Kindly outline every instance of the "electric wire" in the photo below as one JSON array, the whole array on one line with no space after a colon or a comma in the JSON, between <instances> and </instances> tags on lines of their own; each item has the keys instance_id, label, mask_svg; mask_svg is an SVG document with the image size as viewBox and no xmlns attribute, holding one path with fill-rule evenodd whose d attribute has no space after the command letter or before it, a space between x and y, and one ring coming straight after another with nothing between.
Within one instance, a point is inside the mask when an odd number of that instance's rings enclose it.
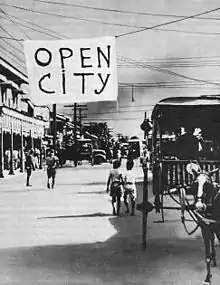
<instances>
[{"instance_id":1,"label":"electric wire","mask_svg":"<svg viewBox=\"0 0 220 285\"><path fill-rule=\"evenodd\" d=\"M208 36L220 36L220 33L218 32L208 32L192 31L183 30L175 29L158 29L156 28L151 31L154 31L170 32L180 33L196 35L200 36L198 35L205 36L203 35ZM220 21L220 18L219 19Z\"/></svg>"},{"instance_id":2,"label":"electric wire","mask_svg":"<svg viewBox=\"0 0 220 285\"><path fill-rule=\"evenodd\" d=\"M1 42L2 41L9 46L14 49L18 52L24 56L24 55L23 51L22 51L11 44L7 42L4 38L0 37Z\"/></svg>"},{"instance_id":3,"label":"electric wire","mask_svg":"<svg viewBox=\"0 0 220 285\"><path fill-rule=\"evenodd\" d=\"M46 32L38 30L38 29L31 27L25 24L19 23L17 24L24 27L25 27L31 30L39 32L40 34L44 34L57 39L61 39L61 38L54 35L52 35ZM0 17L6 19L7 21L7 19L1 16Z\"/></svg>"},{"instance_id":4,"label":"electric wire","mask_svg":"<svg viewBox=\"0 0 220 285\"><path fill-rule=\"evenodd\" d=\"M101 20L95 20L86 18L71 16L60 14L49 12L44 12L27 8L22 7L14 5L9 5L4 3L0 3L0 5L1 5L13 8L19 9L24 11L28 11L37 14L51 16L62 18L72 19L82 21L93 23L96 23L106 25L116 26L134 28L147 28L145 27L125 24L115 23L106 22Z\"/></svg>"},{"instance_id":5,"label":"electric wire","mask_svg":"<svg viewBox=\"0 0 220 285\"><path fill-rule=\"evenodd\" d=\"M45 15L60 17L78 20L89 22L97 23L107 25L111 25L123 27L135 28L141 29L135 31L122 34L115 36L118 37L119 37L130 34L131 33L135 33L140 32L146 30L155 29L153 28L159 27L178 22L189 19L193 19L201 15L207 14L218 10L219 8L214 9L209 11L205 11L205 12L189 16L182 17L179 19L172 21L153 26L153 27L140 26L136 25L132 25L116 23L102 21L100 20L95 20L86 18L70 16L48 12L44 12L27 8L22 7L14 5L4 4L6 3L0 3L0 5L1 5L27 11L40 14ZM220 20L220 18L216 18L215 20Z\"/></svg>"},{"instance_id":6,"label":"electric wire","mask_svg":"<svg viewBox=\"0 0 220 285\"><path fill-rule=\"evenodd\" d=\"M4 51L10 54L22 63L24 63L22 59L17 55L13 54L12 52L8 50L3 46L0 44L0 48L4 50L6 50Z\"/></svg>"},{"instance_id":7,"label":"electric wire","mask_svg":"<svg viewBox=\"0 0 220 285\"><path fill-rule=\"evenodd\" d=\"M143 120L143 117L129 117L125 118L93 118L83 119L84 122L84 120L87 121L120 121L127 120L125 121L132 120Z\"/></svg>"},{"instance_id":8,"label":"electric wire","mask_svg":"<svg viewBox=\"0 0 220 285\"><path fill-rule=\"evenodd\" d=\"M213 82L196 78L194 78L178 73L162 68L155 67L152 65L139 63L130 58L120 57L121 60L125 59L124 60L127 62L138 65L143 66L149 69L149 70L153 70L161 73L165 73L177 77L188 79L194 81L207 83L207 84L220 86L220 84Z\"/></svg>"},{"instance_id":9,"label":"electric wire","mask_svg":"<svg viewBox=\"0 0 220 285\"><path fill-rule=\"evenodd\" d=\"M65 35L59 33L53 30L49 29L37 24L33 23L29 21L16 16L11 14L7 13L9 16L13 17L13 18L26 23L31 25L34 26L41 28L41 29L51 33L55 34L59 36L59 39L63 38L70 39L71 39L71 38ZM51 34L50 34L51 36L53 35Z\"/></svg>"},{"instance_id":10,"label":"electric wire","mask_svg":"<svg viewBox=\"0 0 220 285\"><path fill-rule=\"evenodd\" d=\"M12 37L1 36L1 39L5 39L9 40L18 41L16 42L24 41L24 39L19 39Z\"/></svg>"},{"instance_id":11,"label":"electric wire","mask_svg":"<svg viewBox=\"0 0 220 285\"><path fill-rule=\"evenodd\" d=\"M77 4L69 3L56 2L52 1L32 0L35 2L51 4L63 6L76 7L94 10L110 12L126 14L135 15L149 16L160 17L167 17L180 18L187 17L184 15L166 14L151 13L145 12L135 12L117 9L113 9L97 7L86 5ZM196 20L220 20L220 19L218 16L217 18L213 17L195 17Z\"/></svg>"},{"instance_id":12,"label":"electric wire","mask_svg":"<svg viewBox=\"0 0 220 285\"><path fill-rule=\"evenodd\" d=\"M2 48L1 44L0 47L1 53L5 54L8 58L14 61L16 61L16 65L17 64L23 68L25 69L25 66L22 64L21 64L20 60L16 57L14 58L9 55L8 56L8 51L3 48ZM12 80L15 82L16 80ZM14 56L11 52L10 54L12 54ZM17 80L17 81L21 81L19 80Z\"/></svg>"},{"instance_id":13,"label":"electric wire","mask_svg":"<svg viewBox=\"0 0 220 285\"><path fill-rule=\"evenodd\" d=\"M13 39L16 41L17 41L18 44L23 48L23 46L20 42L19 40L18 42L11 33L9 33L6 29L1 26L3 25L0 25L0 28L8 35Z\"/></svg>"},{"instance_id":14,"label":"electric wire","mask_svg":"<svg viewBox=\"0 0 220 285\"><path fill-rule=\"evenodd\" d=\"M7 18L11 23L12 21L12 24L14 24L15 28L16 26L18 30L22 33L29 39L31 39L28 34L24 31L22 31L24 30L20 28L18 24L17 26L17 23L13 21L9 15L6 14L8 13L5 13L3 9L0 8L0 10Z\"/></svg>"},{"instance_id":15,"label":"electric wire","mask_svg":"<svg viewBox=\"0 0 220 285\"><path fill-rule=\"evenodd\" d=\"M13 5L12 6L4 3L0 3L0 4L5 6L28 11L35 13L39 13L39 14L55 16L69 18L91 22L93 22L103 24L121 26L133 28L147 29L147 30L151 29L156 31L175 32L191 34L214 36L219 36L220 34L220 33L213 33L186 31L171 29L157 29L153 27L145 27L134 25L121 24L117 23L103 22L101 21L84 18L67 16L68 15L56 14L43 12L30 9L17 6ZM181 19L179 20L185 20L183 19L189 18L193 19L197 17L191 16L189 16L184 18L181 16L180 15ZM172 22L167 22L169 23L159 24L162 25L167 24ZM214 20L220 20L220 18L218 18ZM67 38L70 38L63 35L61 35ZM39 27L41 26L34 24L33 24ZM201 19L203 18L199 18L197 19ZM209 19L213 19L215 18L211 18ZM26 20L20 19L24 21ZM139 31L135 31L133 32L137 32ZM52 31L55 33L57 32Z\"/></svg>"},{"instance_id":16,"label":"electric wire","mask_svg":"<svg viewBox=\"0 0 220 285\"><path fill-rule=\"evenodd\" d=\"M116 36L117 38L129 35L134 34L148 30L164 26L172 24L183 21L191 19L195 17L201 16L207 14L212 13L216 11L220 10L220 8L216 8L214 9L205 11L205 12L198 13L190 16L187 16L183 18L166 22L149 27L148 27L134 31L132 31L125 33L120 34Z\"/></svg>"},{"instance_id":17,"label":"electric wire","mask_svg":"<svg viewBox=\"0 0 220 285\"><path fill-rule=\"evenodd\" d=\"M175 60L173 61L178 60L197 59L205 59L216 58L220 58L220 55L213 55L209 56L198 56L182 57L169 57L169 60L171 61ZM149 59L148 62L153 61L165 61L168 59L164 58L155 58L153 59ZM123 59L117 58L118 60L122 60Z\"/></svg>"},{"instance_id":18,"label":"electric wire","mask_svg":"<svg viewBox=\"0 0 220 285\"><path fill-rule=\"evenodd\" d=\"M155 31L170 32L189 34L201 35L210 36L220 36L220 33L216 32L211 32L213 33L208 32L190 31L174 29L159 29L155 28L155 29L151 31ZM51 33L58 35L58 37L50 34L47 35L53 36L54 38L61 39L63 38L70 39L72 38L65 35L61 34L50 29L45 28L41 26L31 22L15 16L8 13L6 13L10 16L18 20L40 28ZM136 26L130 26L129 24L129 27L135 28L139 27L140 28L142 27ZM25 24L24 27L27 27ZM46 31L45 34L47 34ZM38 31L40 30L35 30ZM111 24L110 22L109 24ZM220 21L220 18L219 19Z\"/></svg>"}]
</instances>

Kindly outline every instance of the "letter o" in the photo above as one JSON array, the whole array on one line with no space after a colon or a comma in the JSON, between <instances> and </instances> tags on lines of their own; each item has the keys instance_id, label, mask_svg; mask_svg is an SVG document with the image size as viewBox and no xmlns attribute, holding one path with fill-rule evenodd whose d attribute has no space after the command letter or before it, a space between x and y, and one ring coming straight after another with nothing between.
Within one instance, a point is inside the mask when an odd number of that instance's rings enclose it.
<instances>
[{"instance_id":1,"label":"letter o","mask_svg":"<svg viewBox=\"0 0 220 285\"><path fill-rule=\"evenodd\" d=\"M52 54L48 49L44 48L40 48L38 49L37 49L34 55L36 63L40 66L46 67L45 66L49 65L52 59ZM43 62L38 59L38 53L40 52L47 52L49 56L49 57L47 62Z\"/></svg>"}]
</instances>

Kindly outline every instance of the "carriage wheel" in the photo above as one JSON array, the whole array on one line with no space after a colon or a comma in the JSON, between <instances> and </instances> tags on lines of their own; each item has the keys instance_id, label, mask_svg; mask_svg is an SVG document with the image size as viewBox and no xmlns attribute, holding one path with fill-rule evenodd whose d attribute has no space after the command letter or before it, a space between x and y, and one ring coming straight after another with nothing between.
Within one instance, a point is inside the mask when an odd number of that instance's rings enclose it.
<instances>
[{"instance_id":1,"label":"carriage wheel","mask_svg":"<svg viewBox=\"0 0 220 285\"><path fill-rule=\"evenodd\" d=\"M155 195L155 202L156 210L158 206L158 208L160 215L161 213L162 221L160 222L164 222L165 221L164 216L164 192L163 188L164 186L162 182L162 171L160 166L158 165L159 167L155 170L153 172L153 192ZM157 207L156 205L157 203Z\"/></svg>"},{"instance_id":2,"label":"carriage wheel","mask_svg":"<svg viewBox=\"0 0 220 285\"><path fill-rule=\"evenodd\" d=\"M184 188L182 186L179 190L180 205L181 207L181 216L183 220L185 212L186 206L186 192Z\"/></svg>"}]
</instances>

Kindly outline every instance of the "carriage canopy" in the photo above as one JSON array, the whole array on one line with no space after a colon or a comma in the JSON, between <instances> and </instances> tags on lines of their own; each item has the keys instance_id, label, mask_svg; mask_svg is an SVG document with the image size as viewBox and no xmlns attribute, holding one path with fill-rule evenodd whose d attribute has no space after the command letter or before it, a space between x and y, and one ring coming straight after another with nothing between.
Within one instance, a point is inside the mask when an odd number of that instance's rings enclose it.
<instances>
[{"instance_id":1,"label":"carriage canopy","mask_svg":"<svg viewBox=\"0 0 220 285\"><path fill-rule=\"evenodd\" d=\"M211 96L189 97L179 97L167 98L160 101L155 107L152 114L152 121L157 123L160 129L161 133L169 134L177 132L181 128L192 127L195 129L200 129L203 133L206 139L212 139L216 140L220 142L220 95L218 96Z\"/></svg>"}]
</instances>

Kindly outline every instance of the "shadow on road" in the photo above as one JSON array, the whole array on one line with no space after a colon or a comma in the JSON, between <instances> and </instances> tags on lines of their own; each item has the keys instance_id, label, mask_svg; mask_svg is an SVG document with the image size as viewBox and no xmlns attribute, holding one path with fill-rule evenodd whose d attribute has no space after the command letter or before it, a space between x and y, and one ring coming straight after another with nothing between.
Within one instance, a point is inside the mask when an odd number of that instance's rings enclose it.
<instances>
[{"instance_id":1,"label":"shadow on road","mask_svg":"<svg viewBox=\"0 0 220 285\"><path fill-rule=\"evenodd\" d=\"M80 241L80 234L83 240L83 235L88 234L87 230L80 232L78 244L63 244L59 245L49 244L51 240L48 240L48 245L19 248L0 249L1 258L0 261L0 284L39 285L53 284L60 285L68 284L75 285L83 284L90 285L102 284L115 285L155 285L174 284L178 285L193 284L193 285L202 284L205 273L204 252L203 242L192 237L178 237L178 231L176 217L172 215L172 220L163 224L148 223L148 234L147 247L146 251L142 251L141 244L141 218L139 213L133 217L128 216L114 217L104 213L99 212L89 214L43 217L39 218L43 224L43 219L51 219L51 223L56 226L57 219L108 217L103 224L103 231L108 230L104 227L107 219L117 232L112 236L103 242L84 243ZM70 235L78 234L75 230L64 229ZM39 238L45 234L39 226ZM220 261L219 248L217 248L217 257L219 263ZM217 275L219 267L212 272ZM94 233L91 230L91 237ZM95 237L97 241L100 237Z\"/></svg>"},{"instance_id":2,"label":"shadow on road","mask_svg":"<svg viewBox=\"0 0 220 285\"><path fill-rule=\"evenodd\" d=\"M116 234L104 242L99 242L88 244L72 244L54 245L36 246L36 247L1 250L1 257L11 263L17 264L10 269L11 280L17 284L61 284L122 284L120 285L128 284L199 284L201 283L187 283L194 274L199 272L202 281L204 271L203 252L203 244L194 239L185 239L172 236L164 238L163 236L156 236L148 239L146 252L141 250L140 221L140 215L134 217L126 216L109 218L109 222L113 225L117 232ZM79 215L82 217L107 216L109 215L99 213L88 215ZM58 216L49 218L75 218L79 216ZM158 283L158 280L162 280L164 282ZM151 225L149 229L151 232Z\"/></svg>"},{"instance_id":3,"label":"shadow on road","mask_svg":"<svg viewBox=\"0 0 220 285\"><path fill-rule=\"evenodd\" d=\"M5 193L11 194L15 193L13 194L21 193L25 193L36 192L40 192L40 191L44 192L46 191L45 188L32 188L24 187L23 189L7 190L2 192Z\"/></svg>"},{"instance_id":4,"label":"shadow on road","mask_svg":"<svg viewBox=\"0 0 220 285\"><path fill-rule=\"evenodd\" d=\"M92 191L81 191L68 193L68 195L78 195L82 194L89 195L87 194L91 195L96 194L101 195L102 193L102 195L106 194L106 193L105 189L104 191L96 191L90 190Z\"/></svg>"},{"instance_id":5,"label":"shadow on road","mask_svg":"<svg viewBox=\"0 0 220 285\"><path fill-rule=\"evenodd\" d=\"M100 213L85 214L79 215L66 215L62 216L62 215L57 216L43 217L37 218L40 219L58 219L73 218L80 218L95 217L108 217L113 215L102 213L98 212Z\"/></svg>"},{"instance_id":6,"label":"shadow on road","mask_svg":"<svg viewBox=\"0 0 220 285\"><path fill-rule=\"evenodd\" d=\"M91 182L87 183L84 183L84 186L106 186L106 183L102 182ZM72 186L82 186L82 183L62 183L64 182L60 183L58 181L57 185L60 186L69 186L67 185Z\"/></svg>"}]
</instances>

